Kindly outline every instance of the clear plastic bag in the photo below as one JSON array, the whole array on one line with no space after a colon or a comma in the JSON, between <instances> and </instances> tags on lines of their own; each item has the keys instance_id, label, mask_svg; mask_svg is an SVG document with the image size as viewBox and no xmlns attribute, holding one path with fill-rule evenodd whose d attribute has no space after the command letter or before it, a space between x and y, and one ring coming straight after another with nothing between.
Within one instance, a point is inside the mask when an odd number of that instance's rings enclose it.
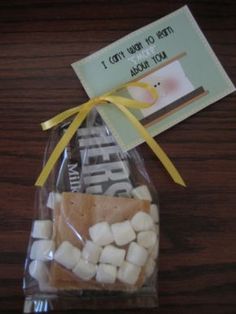
<instances>
[{"instance_id":1,"label":"clear plastic bag","mask_svg":"<svg viewBox=\"0 0 236 314\"><path fill-rule=\"evenodd\" d=\"M47 312L51 310L92 309L98 308L109 309L115 309L145 307L157 307L157 263L159 252L159 214L157 194L146 170L142 159L136 149L124 153L116 143L112 135L98 114L94 111L90 115L85 126L79 129L67 147L47 181L44 187L37 190L35 200L35 218L33 222L25 265L24 286L25 297L24 313L34 313ZM52 132L44 157L45 162L68 125L68 123L56 128Z\"/></svg>"}]
</instances>

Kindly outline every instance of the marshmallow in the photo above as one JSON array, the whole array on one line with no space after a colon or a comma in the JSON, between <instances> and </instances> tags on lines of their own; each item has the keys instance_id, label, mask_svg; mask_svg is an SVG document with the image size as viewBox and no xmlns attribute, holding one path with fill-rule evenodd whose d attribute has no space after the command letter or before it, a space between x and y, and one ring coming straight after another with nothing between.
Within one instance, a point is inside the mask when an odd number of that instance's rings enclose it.
<instances>
[{"instance_id":1,"label":"marshmallow","mask_svg":"<svg viewBox=\"0 0 236 314\"><path fill-rule=\"evenodd\" d=\"M118 271L117 277L121 282L133 285L137 282L141 269L139 266L133 264L126 261L121 265L121 266Z\"/></svg>"},{"instance_id":2,"label":"marshmallow","mask_svg":"<svg viewBox=\"0 0 236 314\"><path fill-rule=\"evenodd\" d=\"M106 264L99 264L97 268L96 280L99 282L104 283L108 283L112 284L115 282L116 278L117 271L115 266Z\"/></svg>"},{"instance_id":3,"label":"marshmallow","mask_svg":"<svg viewBox=\"0 0 236 314\"><path fill-rule=\"evenodd\" d=\"M48 268L45 263L39 260L34 260L30 263L29 268L29 273L32 277L38 281L39 289L40 291L45 292L55 292L58 290L55 288L50 286L49 283L49 272Z\"/></svg>"},{"instance_id":4,"label":"marshmallow","mask_svg":"<svg viewBox=\"0 0 236 314\"><path fill-rule=\"evenodd\" d=\"M152 229L154 224L152 217L148 214L144 212L140 211L136 213L131 220L131 224L135 231L142 231Z\"/></svg>"},{"instance_id":5,"label":"marshmallow","mask_svg":"<svg viewBox=\"0 0 236 314\"><path fill-rule=\"evenodd\" d=\"M126 259L131 263L132 263L138 266L142 266L146 263L148 255L148 253L146 249L145 249L141 246L136 243L137 242L131 242L129 246Z\"/></svg>"},{"instance_id":6,"label":"marshmallow","mask_svg":"<svg viewBox=\"0 0 236 314\"><path fill-rule=\"evenodd\" d=\"M78 262L81 256L81 253L79 249L73 246L70 242L66 241L64 241L58 248L54 255L54 260L68 269L73 269Z\"/></svg>"},{"instance_id":7,"label":"marshmallow","mask_svg":"<svg viewBox=\"0 0 236 314\"><path fill-rule=\"evenodd\" d=\"M55 245L54 241L50 240L36 240L38 241L34 241L32 245L30 254L30 258L34 260L38 260L45 261L52 260L53 258L54 253L55 249Z\"/></svg>"},{"instance_id":8,"label":"marshmallow","mask_svg":"<svg viewBox=\"0 0 236 314\"><path fill-rule=\"evenodd\" d=\"M138 233L137 237L137 241L139 245L143 246L145 248L150 248L154 246L157 240L157 237L155 232L153 231L143 231L139 233Z\"/></svg>"},{"instance_id":9,"label":"marshmallow","mask_svg":"<svg viewBox=\"0 0 236 314\"><path fill-rule=\"evenodd\" d=\"M151 202L152 200L152 198L149 190L146 185L143 185L139 186L131 190L131 195L135 198L143 200L147 200Z\"/></svg>"},{"instance_id":10,"label":"marshmallow","mask_svg":"<svg viewBox=\"0 0 236 314\"><path fill-rule=\"evenodd\" d=\"M93 242L88 240L89 241L86 241L85 245L82 252L82 257L89 262L96 264L98 262L100 255L102 251L102 248Z\"/></svg>"},{"instance_id":11,"label":"marshmallow","mask_svg":"<svg viewBox=\"0 0 236 314\"><path fill-rule=\"evenodd\" d=\"M150 249L150 248L148 249L150 256L151 257L155 260L157 258L159 250L159 241L157 240L153 247Z\"/></svg>"},{"instance_id":12,"label":"marshmallow","mask_svg":"<svg viewBox=\"0 0 236 314\"><path fill-rule=\"evenodd\" d=\"M81 258L74 268L73 271L75 274L76 275L83 280L87 281L88 280L92 279L95 276L96 272L96 266L93 264L88 262Z\"/></svg>"},{"instance_id":13,"label":"marshmallow","mask_svg":"<svg viewBox=\"0 0 236 314\"><path fill-rule=\"evenodd\" d=\"M158 206L155 204L151 204L150 207L150 214L152 218L155 223L159 223L159 217Z\"/></svg>"},{"instance_id":14,"label":"marshmallow","mask_svg":"<svg viewBox=\"0 0 236 314\"><path fill-rule=\"evenodd\" d=\"M126 221L119 223L115 223L111 225L111 229L114 237L115 242L118 246L122 246L132 241L136 238L136 235L131 225L129 220L126 220Z\"/></svg>"},{"instance_id":15,"label":"marshmallow","mask_svg":"<svg viewBox=\"0 0 236 314\"><path fill-rule=\"evenodd\" d=\"M107 245L102 251L100 258L100 262L105 263L111 264L115 266L121 266L122 262L123 263L126 252L124 249L120 249L112 245Z\"/></svg>"},{"instance_id":16,"label":"marshmallow","mask_svg":"<svg viewBox=\"0 0 236 314\"><path fill-rule=\"evenodd\" d=\"M45 263L39 260L33 260L29 265L29 273L31 276L32 277L38 281L47 281L49 273L48 274L48 269Z\"/></svg>"},{"instance_id":17,"label":"marshmallow","mask_svg":"<svg viewBox=\"0 0 236 314\"><path fill-rule=\"evenodd\" d=\"M154 260L150 257L147 262L145 266L145 272L146 278L149 278L153 273L155 269L156 264Z\"/></svg>"},{"instance_id":18,"label":"marshmallow","mask_svg":"<svg viewBox=\"0 0 236 314\"><path fill-rule=\"evenodd\" d=\"M89 228L89 234L92 240L98 245L103 246L112 243L114 239L109 225L107 222L101 222L99 223L98 223Z\"/></svg>"},{"instance_id":19,"label":"marshmallow","mask_svg":"<svg viewBox=\"0 0 236 314\"><path fill-rule=\"evenodd\" d=\"M35 220L33 226L32 233L32 237L35 238L43 239L47 239L51 238L52 232L52 221L48 220Z\"/></svg>"},{"instance_id":20,"label":"marshmallow","mask_svg":"<svg viewBox=\"0 0 236 314\"><path fill-rule=\"evenodd\" d=\"M60 204L62 199L62 195L60 193L54 192L50 192L48 198L46 206L51 209L55 210L59 205Z\"/></svg>"}]
</instances>

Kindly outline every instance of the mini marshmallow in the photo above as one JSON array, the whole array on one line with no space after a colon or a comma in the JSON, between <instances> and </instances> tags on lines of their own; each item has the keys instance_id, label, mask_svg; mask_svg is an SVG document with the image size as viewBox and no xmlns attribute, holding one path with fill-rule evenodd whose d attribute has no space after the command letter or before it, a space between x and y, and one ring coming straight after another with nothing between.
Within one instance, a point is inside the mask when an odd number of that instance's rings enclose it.
<instances>
[{"instance_id":1,"label":"mini marshmallow","mask_svg":"<svg viewBox=\"0 0 236 314\"><path fill-rule=\"evenodd\" d=\"M118 246L122 246L132 241L136 238L136 235L131 225L129 220L126 220L126 221L119 223L115 223L111 225L111 229L114 237L115 242Z\"/></svg>"},{"instance_id":2,"label":"mini marshmallow","mask_svg":"<svg viewBox=\"0 0 236 314\"><path fill-rule=\"evenodd\" d=\"M88 280L92 279L95 276L96 272L96 266L93 264L88 262L81 258L74 268L73 271L75 274L76 275L83 280L87 281Z\"/></svg>"},{"instance_id":3,"label":"mini marshmallow","mask_svg":"<svg viewBox=\"0 0 236 314\"><path fill-rule=\"evenodd\" d=\"M147 200L151 202L152 200L152 198L149 190L147 186L146 185L142 185L140 186L139 186L131 190L131 195L135 198L143 200Z\"/></svg>"},{"instance_id":4,"label":"mini marshmallow","mask_svg":"<svg viewBox=\"0 0 236 314\"><path fill-rule=\"evenodd\" d=\"M112 245L107 245L102 251L100 258L100 262L102 263L106 263L111 264L115 266L121 266L122 262L123 263L126 252L124 249L120 249Z\"/></svg>"},{"instance_id":5,"label":"mini marshmallow","mask_svg":"<svg viewBox=\"0 0 236 314\"><path fill-rule=\"evenodd\" d=\"M96 264L98 261L102 251L102 248L93 242L88 240L88 242L87 240L83 249L82 254L83 258L89 262Z\"/></svg>"},{"instance_id":6,"label":"mini marshmallow","mask_svg":"<svg viewBox=\"0 0 236 314\"><path fill-rule=\"evenodd\" d=\"M60 203L62 199L62 195L60 193L54 192L50 192L48 198L46 206L51 209L55 210L56 208Z\"/></svg>"},{"instance_id":7,"label":"mini marshmallow","mask_svg":"<svg viewBox=\"0 0 236 314\"><path fill-rule=\"evenodd\" d=\"M134 264L138 266L143 266L146 262L148 257L148 253L146 249L145 249L141 246L136 243L137 242L131 242L129 246L126 259L127 259L127 261Z\"/></svg>"},{"instance_id":8,"label":"mini marshmallow","mask_svg":"<svg viewBox=\"0 0 236 314\"><path fill-rule=\"evenodd\" d=\"M150 257L154 259L155 260L157 258L159 250L159 242L157 239L153 247L149 248L148 251L150 255Z\"/></svg>"},{"instance_id":9,"label":"mini marshmallow","mask_svg":"<svg viewBox=\"0 0 236 314\"><path fill-rule=\"evenodd\" d=\"M156 264L154 260L150 257L147 262L145 266L145 272L146 278L149 278L153 273L155 269Z\"/></svg>"},{"instance_id":10,"label":"mini marshmallow","mask_svg":"<svg viewBox=\"0 0 236 314\"><path fill-rule=\"evenodd\" d=\"M29 273L31 276L32 277L38 281L47 281L49 273L48 274L48 269L45 263L39 260L33 260L29 265Z\"/></svg>"},{"instance_id":11,"label":"mini marshmallow","mask_svg":"<svg viewBox=\"0 0 236 314\"><path fill-rule=\"evenodd\" d=\"M135 231L143 231L148 230L153 228L154 223L152 217L148 214L144 212L140 211L136 213L131 220L131 224Z\"/></svg>"},{"instance_id":12,"label":"mini marshmallow","mask_svg":"<svg viewBox=\"0 0 236 314\"><path fill-rule=\"evenodd\" d=\"M116 277L117 271L115 266L106 264L99 264L97 268L96 280L99 282L104 283L108 283L112 284L116 281Z\"/></svg>"},{"instance_id":13,"label":"mini marshmallow","mask_svg":"<svg viewBox=\"0 0 236 314\"><path fill-rule=\"evenodd\" d=\"M104 246L113 242L114 238L109 225L107 222L101 222L99 223L98 223L89 228L89 234L91 238L97 245Z\"/></svg>"},{"instance_id":14,"label":"mini marshmallow","mask_svg":"<svg viewBox=\"0 0 236 314\"><path fill-rule=\"evenodd\" d=\"M155 204L151 204L150 207L150 214L152 218L155 223L159 223L159 217L158 206Z\"/></svg>"},{"instance_id":15,"label":"mini marshmallow","mask_svg":"<svg viewBox=\"0 0 236 314\"><path fill-rule=\"evenodd\" d=\"M48 220L35 220L33 226L32 233L32 237L35 238L43 239L47 239L51 238L52 232L52 221Z\"/></svg>"},{"instance_id":16,"label":"mini marshmallow","mask_svg":"<svg viewBox=\"0 0 236 314\"><path fill-rule=\"evenodd\" d=\"M54 255L54 260L68 269L73 269L78 262L81 256L81 253L79 249L73 246L70 242L66 241L64 241L58 248Z\"/></svg>"},{"instance_id":17,"label":"mini marshmallow","mask_svg":"<svg viewBox=\"0 0 236 314\"><path fill-rule=\"evenodd\" d=\"M153 231L143 231L139 233L138 233L137 237L137 241L139 245L143 246L145 248L150 248L154 246L157 240L157 237L155 232Z\"/></svg>"},{"instance_id":18,"label":"mini marshmallow","mask_svg":"<svg viewBox=\"0 0 236 314\"><path fill-rule=\"evenodd\" d=\"M34 260L38 260L45 261L52 260L53 258L54 253L55 249L55 245L54 241L50 240L36 240L38 241L34 241L32 245L30 254L30 258Z\"/></svg>"},{"instance_id":19,"label":"mini marshmallow","mask_svg":"<svg viewBox=\"0 0 236 314\"><path fill-rule=\"evenodd\" d=\"M133 285L137 282L141 269L142 268L138 266L133 264L126 261L121 265L121 266L118 271L118 272L117 276L120 281L127 284Z\"/></svg>"}]
</instances>

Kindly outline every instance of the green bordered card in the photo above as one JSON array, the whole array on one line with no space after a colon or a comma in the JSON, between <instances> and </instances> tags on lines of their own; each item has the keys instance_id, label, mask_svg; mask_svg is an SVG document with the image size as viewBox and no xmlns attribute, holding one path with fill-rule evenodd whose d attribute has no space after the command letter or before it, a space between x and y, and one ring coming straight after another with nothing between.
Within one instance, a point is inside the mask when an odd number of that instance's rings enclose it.
<instances>
[{"instance_id":1,"label":"green bordered card","mask_svg":"<svg viewBox=\"0 0 236 314\"><path fill-rule=\"evenodd\" d=\"M184 6L178 10L128 35L93 54L79 61L71 64L90 98L98 96L115 88L122 84L132 81L142 81L150 84L157 89L159 96L158 100L152 107L141 110L136 109L132 111L142 124L153 136L157 135L204 108L234 91L235 88L204 36L188 8ZM98 110L112 132L121 148L126 151L140 144L143 140L124 115L114 106L99 106ZM148 92L135 88L128 88L127 96L144 101L150 101Z\"/></svg>"}]
</instances>

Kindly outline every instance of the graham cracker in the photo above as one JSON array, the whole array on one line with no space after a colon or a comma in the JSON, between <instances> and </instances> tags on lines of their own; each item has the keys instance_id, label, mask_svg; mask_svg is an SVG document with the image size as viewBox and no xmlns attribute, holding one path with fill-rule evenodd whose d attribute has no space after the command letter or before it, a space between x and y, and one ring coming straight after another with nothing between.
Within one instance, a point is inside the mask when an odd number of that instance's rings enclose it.
<instances>
[{"instance_id":1,"label":"graham cracker","mask_svg":"<svg viewBox=\"0 0 236 314\"><path fill-rule=\"evenodd\" d=\"M125 220L130 219L139 211L148 212L150 211L150 201L118 197L94 195L78 193L64 192L62 195L62 200L60 209L55 211L54 222L54 240L57 248L63 241L68 241L80 249L82 249L86 240L90 239L88 229L93 225L99 222L106 221L110 224L121 222ZM66 269L57 263L53 261L50 268L50 284L59 289L66 290L117 290L121 291L134 290L143 285L144 281L144 272L142 268L139 278L134 286L124 284L117 279L114 284L103 284L99 283L94 279L88 281L84 281L73 274L73 272ZM121 248L127 249L127 245Z\"/></svg>"}]
</instances>

